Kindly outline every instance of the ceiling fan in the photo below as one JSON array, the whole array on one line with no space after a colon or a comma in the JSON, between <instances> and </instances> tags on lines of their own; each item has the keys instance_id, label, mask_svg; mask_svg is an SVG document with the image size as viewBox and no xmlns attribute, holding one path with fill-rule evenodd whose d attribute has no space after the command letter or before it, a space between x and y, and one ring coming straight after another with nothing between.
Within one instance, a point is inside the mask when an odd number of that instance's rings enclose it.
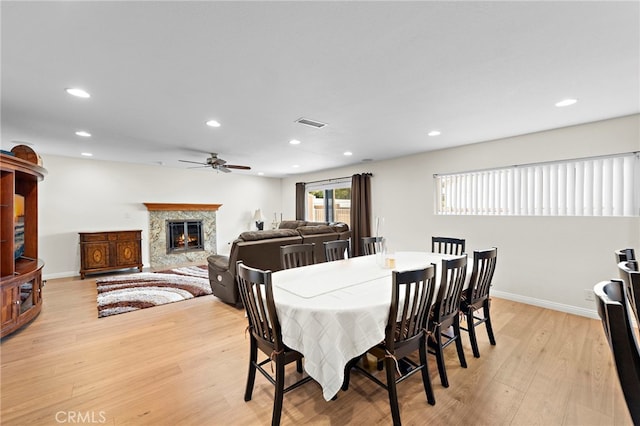
<instances>
[{"instance_id":1,"label":"ceiling fan","mask_svg":"<svg viewBox=\"0 0 640 426\"><path fill-rule=\"evenodd\" d=\"M207 158L205 163L185 160L180 160L178 161L189 163L198 164L202 167L210 167L220 172L228 173L232 171L229 169L249 170L252 168L248 166L238 165L234 165L226 164L227 162L217 156L217 153L211 153L209 158Z\"/></svg>"}]
</instances>

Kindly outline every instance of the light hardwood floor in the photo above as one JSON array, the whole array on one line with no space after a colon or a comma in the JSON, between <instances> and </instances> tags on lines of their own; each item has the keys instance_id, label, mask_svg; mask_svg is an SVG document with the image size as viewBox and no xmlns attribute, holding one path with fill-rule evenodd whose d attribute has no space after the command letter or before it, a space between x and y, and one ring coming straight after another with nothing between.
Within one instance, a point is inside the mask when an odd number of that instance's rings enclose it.
<instances>
[{"instance_id":1,"label":"light hardwood floor","mask_svg":"<svg viewBox=\"0 0 640 426\"><path fill-rule=\"evenodd\" d=\"M91 424L124 425L263 425L270 424L274 388L258 374L252 402L243 401L248 355L245 314L211 296L99 319L97 315L95 277L85 278L49 280L45 286L43 311L35 321L1 343L1 425L21 425ZM405 425L502 425L627 425L631 423L599 321L494 298L492 308L497 347L490 346L483 328L479 332L481 359L473 358L467 335L463 335L468 368L460 368L453 346L446 349L450 388L440 386L434 357L429 358L437 405L427 405L419 374L399 385L401 417ZM328 403L323 398L318 384L311 382L285 395L282 425L391 424L387 392L354 372L349 390Z\"/></svg>"}]
</instances>

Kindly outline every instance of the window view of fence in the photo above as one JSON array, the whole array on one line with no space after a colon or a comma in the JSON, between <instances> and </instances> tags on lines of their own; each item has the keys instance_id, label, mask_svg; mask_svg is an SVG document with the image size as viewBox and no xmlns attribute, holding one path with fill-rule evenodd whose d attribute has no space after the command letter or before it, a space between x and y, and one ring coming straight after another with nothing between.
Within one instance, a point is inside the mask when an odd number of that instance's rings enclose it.
<instances>
[{"instance_id":1,"label":"window view of fence","mask_svg":"<svg viewBox=\"0 0 640 426\"><path fill-rule=\"evenodd\" d=\"M434 176L436 195L436 213L444 215L522 215L567 216L640 216L640 158L637 153L625 154L554 162L523 165L496 169Z\"/></svg>"},{"instance_id":2,"label":"window view of fence","mask_svg":"<svg viewBox=\"0 0 640 426\"><path fill-rule=\"evenodd\" d=\"M348 188L343 188L316 190L307 192L307 207L306 209L308 221L330 222L343 222L350 225L351 189L349 186Z\"/></svg>"}]
</instances>

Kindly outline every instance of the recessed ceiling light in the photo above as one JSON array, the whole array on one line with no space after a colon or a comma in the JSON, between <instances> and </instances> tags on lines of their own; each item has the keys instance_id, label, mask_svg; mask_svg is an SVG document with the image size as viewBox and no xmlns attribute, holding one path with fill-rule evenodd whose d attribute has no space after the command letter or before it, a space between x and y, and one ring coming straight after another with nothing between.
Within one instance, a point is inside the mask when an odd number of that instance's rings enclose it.
<instances>
[{"instance_id":1,"label":"recessed ceiling light","mask_svg":"<svg viewBox=\"0 0 640 426\"><path fill-rule=\"evenodd\" d=\"M206 126L207 125L211 127L220 127L221 125L218 121L214 120L210 120L206 122Z\"/></svg>"},{"instance_id":2,"label":"recessed ceiling light","mask_svg":"<svg viewBox=\"0 0 640 426\"><path fill-rule=\"evenodd\" d=\"M289 143L292 145L297 145L301 143L299 140L293 139L294 140L290 140Z\"/></svg>"},{"instance_id":3,"label":"recessed ceiling light","mask_svg":"<svg viewBox=\"0 0 640 426\"><path fill-rule=\"evenodd\" d=\"M565 99L556 103L555 106L558 107L563 107L572 105L576 103L577 101L577 99L572 99L568 98L570 99Z\"/></svg>"},{"instance_id":4,"label":"recessed ceiling light","mask_svg":"<svg viewBox=\"0 0 640 426\"><path fill-rule=\"evenodd\" d=\"M258 172L259 177L260 176L263 176L264 174L264 172Z\"/></svg>"},{"instance_id":5,"label":"recessed ceiling light","mask_svg":"<svg viewBox=\"0 0 640 426\"><path fill-rule=\"evenodd\" d=\"M90 153L82 152L84 153L81 153L82 156L90 157L93 155Z\"/></svg>"},{"instance_id":6,"label":"recessed ceiling light","mask_svg":"<svg viewBox=\"0 0 640 426\"><path fill-rule=\"evenodd\" d=\"M353 155L352 152L348 151L347 151L342 154L345 156L349 156Z\"/></svg>"},{"instance_id":7,"label":"recessed ceiling light","mask_svg":"<svg viewBox=\"0 0 640 426\"><path fill-rule=\"evenodd\" d=\"M74 133L78 136L85 137L91 137L91 134L89 132L83 131L77 131Z\"/></svg>"},{"instance_id":8,"label":"recessed ceiling light","mask_svg":"<svg viewBox=\"0 0 640 426\"><path fill-rule=\"evenodd\" d=\"M89 98L90 94L84 90L79 88L66 88L65 91L69 94L76 97L85 98Z\"/></svg>"},{"instance_id":9,"label":"recessed ceiling light","mask_svg":"<svg viewBox=\"0 0 640 426\"><path fill-rule=\"evenodd\" d=\"M441 132L436 130L435 130L428 132L428 136L437 136L441 134Z\"/></svg>"},{"instance_id":10,"label":"recessed ceiling light","mask_svg":"<svg viewBox=\"0 0 640 426\"><path fill-rule=\"evenodd\" d=\"M296 165L291 166L294 168L299 168L300 166L296 164Z\"/></svg>"}]
</instances>

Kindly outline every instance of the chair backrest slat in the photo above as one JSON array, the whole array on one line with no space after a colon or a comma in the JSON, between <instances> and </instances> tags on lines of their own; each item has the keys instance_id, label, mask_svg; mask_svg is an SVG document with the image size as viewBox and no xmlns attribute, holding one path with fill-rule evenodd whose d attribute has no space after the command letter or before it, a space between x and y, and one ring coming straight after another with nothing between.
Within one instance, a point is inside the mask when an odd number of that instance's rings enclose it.
<instances>
[{"instance_id":1,"label":"chair backrest slat","mask_svg":"<svg viewBox=\"0 0 640 426\"><path fill-rule=\"evenodd\" d=\"M424 333L427 323L431 307L435 285L435 272L436 266L432 264L423 269L406 271L394 271L392 277L392 298L390 309L385 342L388 350L392 352L396 344L415 338Z\"/></svg>"},{"instance_id":2,"label":"chair backrest slat","mask_svg":"<svg viewBox=\"0 0 640 426\"><path fill-rule=\"evenodd\" d=\"M495 270L497 258L497 248L493 248L485 250L474 251L473 270L470 281L468 294L467 301L471 306L485 299L489 296L490 288Z\"/></svg>"},{"instance_id":3,"label":"chair backrest slat","mask_svg":"<svg viewBox=\"0 0 640 426\"><path fill-rule=\"evenodd\" d=\"M435 305L434 318L436 322L442 323L450 319L459 312L460 306L460 298L466 277L467 255L462 256L447 260L442 260L442 267L440 285Z\"/></svg>"},{"instance_id":4,"label":"chair backrest slat","mask_svg":"<svg viewBox=\"0 0 640 426\"><path fill-rule=\"evenodd\" d=\"M432 237L432 252L437 253L449 254L456 255L462 255L465 251L465 239L456 238L448 237Z\"/></svg>"},{"instance_id":5,"label":"chair backrest slat","mask_svg":"<svg viewBox=\"0 0 640 426\"><path fill-rule=\"evenodd\" d=\"M271 278L271 271L264 271L246 266L240 260L236 266L238 284L241 297L245 307L249 324L249 329L253 336L262 342L273 346L275 351L280 351L283 346L281 339L281 333L273 296Z\"/></svg>"},{"instance_id":6,"label":"chair backrest slat","mask_svg":"<svg viewBox=\"0 0 640 426\"><path fill-rule=\"evenodd\" d=\"M374 237L362 237L362 243L363 255L369 255L378 253L381 251L384 238L379 236Z\"/></svg>"},{"instance_id":7,"label":"chair backrest slat","mask_svg":"<svg viewBox=\"0 0 640 426\"><path fill-rule=\"evenodd\" d=\"M349 240L337 240L333 241L324 242L325 256L327 262L345 259L348 257L349 249Z\"/></svg>"},{"instance_id":8,"label":"chair backrest slat","mask_svg":"<svg viewBox=\"0 0 640 426\"><path fill-rule=\"evenodd\" d=\"M283 269L288 269L297 267L310 265L315 263L315 243L305 243L303 244L294 244L282 246L280 247L281 265Z\"/></svg>"}]
</instances>

